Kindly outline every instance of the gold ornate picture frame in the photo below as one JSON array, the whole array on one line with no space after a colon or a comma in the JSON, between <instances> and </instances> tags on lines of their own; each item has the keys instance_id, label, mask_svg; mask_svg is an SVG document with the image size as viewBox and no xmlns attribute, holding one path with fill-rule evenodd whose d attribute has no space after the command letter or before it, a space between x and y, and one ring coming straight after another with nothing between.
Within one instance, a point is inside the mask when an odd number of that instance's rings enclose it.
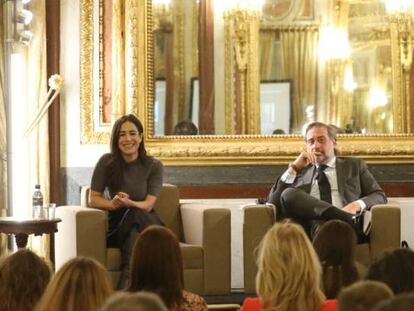
<instances>
[{"instance_id":1,"label":"gold ornate picture frame","mask_svg":"<svg viewBox=\"0 0 414 311\"><path fill-rule=\"evenodd\" d=\"M153 99L152 36L151 0L125 0L126 34L126 50L125 69L126 101L130 112L136 113L143 122L146 130L144 138L149 153L161 159L165 165L186 166L239 165L253 165L286 164L298 155L304 146L302 137L295 135L243 135L153 136L153 116L152 103ZM100 70L94 66L94 29L95 25L93 11L95 0L81 0L81 75L80 79L81 87L81 140L82 144L108 143L110 126L103 128L97 127L94 117L97 107L94 100L94 95L99 84L95 78L94 70ZM399 134L387 135L338 135L338 148L343 155L363 158L371 163L414 163L414 136L410 134ZM394 58L393 66L398 78L394 85L399 96L406 97L409 82L405 80L399 55L400 46L397 39L392 46Z\"/></svg>"}]
</instances>

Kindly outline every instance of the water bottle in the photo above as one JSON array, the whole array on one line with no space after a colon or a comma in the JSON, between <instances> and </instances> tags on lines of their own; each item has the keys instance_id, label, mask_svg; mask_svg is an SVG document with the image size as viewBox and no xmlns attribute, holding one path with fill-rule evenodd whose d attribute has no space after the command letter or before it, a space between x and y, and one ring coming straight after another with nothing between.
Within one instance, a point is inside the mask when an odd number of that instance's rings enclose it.
<instances>
[{"instance_id":1,"label":"water bottle","mask_svg":"<svg viewBox=\"0 0 414 311\"><path fill-rule=\"evenodd\" d=\"M42 219L43 217L43 197L42 193L40 189L40 185L38 184L35 185L35 190L32 197L32 218L35 219Z\"/></svg>"}]
</instances>

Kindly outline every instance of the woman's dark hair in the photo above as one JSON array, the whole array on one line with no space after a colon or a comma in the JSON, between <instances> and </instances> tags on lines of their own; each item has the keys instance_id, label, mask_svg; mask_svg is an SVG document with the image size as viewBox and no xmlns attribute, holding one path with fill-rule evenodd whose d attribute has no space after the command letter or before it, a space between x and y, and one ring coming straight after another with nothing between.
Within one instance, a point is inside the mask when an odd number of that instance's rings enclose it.
<instances>
[{"instance_id":1,"label":"woman's dark hair","mask_svg":"<svg viewBox=\"0 0 414 311\"><path fill-rule=\"evenodd\" d=\"M336 298L341 288L351 284L358 280L359 277L355 262L355 249L357 242L356 233L350 225L340 220L332 220L323 224L316 233L313 243L315 250L318 255L322 265L323 271L323 281L324 293L328 299Z\"/></svg>"},{"instance_id":2,"label":"woman's dark hair","mask_svg":"<svg viewBox=\"0 0 414 311\"><path fill-rule=\"evenodd\" d=\"M414 291L414 253L412 250L405 248L390 250L386 251L370 265L366 278L366 279L380 281L386 283L393 291L395 295Z\"/></svg>"},{"instance_id":3,"label":"woman's dark hair","mask_svg":"<svg viewBox=\"0 0 414 311\"><path fill-rule=\"evenodd\" d=\"M143 126L141 122L137 117L132 114L128 114L121 117L114 123L112 130L110 142L110 151L112 155L108 164L108 176L109 184L110 188L116 191L118 187L121 183L123 179L122 172L123 167L125 163L118 145L120 133L122 125L126 122L131 122L137 127L138 133L143 136L138 149L138 157L141 162L145 164L148 158L145 147L143 135L144 130Z\"/></svg>"},{"instance_id":4,"label":"woman's dark hair","mask_svg":"<svg viewBox=\"0 0 414 311\"><path fill-rule=\"evenodd\" d=\"M0 295L1 299L0 306L0 311L12 310L29 311L33 310L43 294L48 284L52 274L52 271L47 263L37 255L28 249L22 249L2 259L0 263Z\"/></svg>"},{"instance_id":5,"label":"woman's dark hair","mask_svg":"<svg viewBox=\"0 0 414 311\"><path fill-rule=\"evenodd\" d=\"M165 227L159 226L150 226L143 231L137 239L132 254L129 285L127 291L133 292L138 291L149 291L158 294L169 309L180 306L183 300L183 271L182 256L178 240L172 231Z\"/></svg>"}]
</instances>

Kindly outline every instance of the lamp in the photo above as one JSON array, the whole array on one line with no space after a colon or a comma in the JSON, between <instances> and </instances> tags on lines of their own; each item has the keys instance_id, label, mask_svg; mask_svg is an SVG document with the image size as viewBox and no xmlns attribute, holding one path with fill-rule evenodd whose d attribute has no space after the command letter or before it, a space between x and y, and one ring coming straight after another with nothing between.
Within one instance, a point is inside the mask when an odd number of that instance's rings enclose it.
<instances>
[{"instance_id":1,"label":"lamp","mask_svg":"<svg viewBox=\"0 0 414 311\"><path fill-rule=\"evenodd\" d=\"M33 37L33 33L27 30L22 30L24 31L19 32L18 36L18 40L17 42L22 45L28 46L30 43Z\"/></svg>"},{"instance_id":2,"label":"lamp","mask_svg":"<svg viewBox=\"0 0 414 311\"><path fill-rule=\"evenodd\" d=\"M414 14L414 4L412 0L384 0L385 5L387 12L391 14L408 12L412 10Z\"/></svg>"},{"instance_id":3,"label":"lamp","mask_svg":"<svg viewBox=\"0 0 414 311\"><path fill-rule=\"evenodd\" d=\"M8 11L7 12L12 18L12 24L11 33L9 36L8 41L13 43L17 43L25 46L29 45L33 35L30 31L28 27L32 21L33 15L31 11L27 10L24 6L30 2L30 0L17 0L13 1L6 1L11 3L7 7Z\"/></svg>"}]
</instances>

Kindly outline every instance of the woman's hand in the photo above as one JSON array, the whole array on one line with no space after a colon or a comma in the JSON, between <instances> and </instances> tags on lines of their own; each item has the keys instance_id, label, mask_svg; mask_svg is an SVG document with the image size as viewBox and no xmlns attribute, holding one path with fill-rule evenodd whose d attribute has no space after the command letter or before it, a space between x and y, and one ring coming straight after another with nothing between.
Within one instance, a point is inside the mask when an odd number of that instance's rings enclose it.
<instances>
[{"instance_id":1,"label":"woman's hand","mask_svg":"<svg viewBox=\"0 0 414 311\"><path fill-rule=\"evenodd\" d=\"M114 198L115 199L116 197L116 202L113 203L118 204L122 207L133 208L138 208L148 212L150 212L156 200L156 197L152 195L147 195L144 201L135 201L131 200L129 194L128 194L124 192L118 192Z\"/></svg>"},{"instance_id":2,"label":"woman's hand","mask_svg":"<svg viewBox=\"0 0 414 311\"><path fill-rule=\"evenodd\" d=\"M125 206L123 200L122 196L121 196L118 194L116 194L112 199L111 201L112 209L115 210L117 209Z\"/></svg>"},{"instance_id":3,"label":"woman's hand","mask_svg":"<svg viewBox=\"0 0 414 311\"><path fill-rule=\"evenodd\" d=\"M138 207L136 203L132 200L130 198L129 194L128 194L124 192L118 192L114 198L117 197L117 202L119 202L120 203L122 207L127 207L131 208L134 207Z\"/></svg>"}]
</instances>

